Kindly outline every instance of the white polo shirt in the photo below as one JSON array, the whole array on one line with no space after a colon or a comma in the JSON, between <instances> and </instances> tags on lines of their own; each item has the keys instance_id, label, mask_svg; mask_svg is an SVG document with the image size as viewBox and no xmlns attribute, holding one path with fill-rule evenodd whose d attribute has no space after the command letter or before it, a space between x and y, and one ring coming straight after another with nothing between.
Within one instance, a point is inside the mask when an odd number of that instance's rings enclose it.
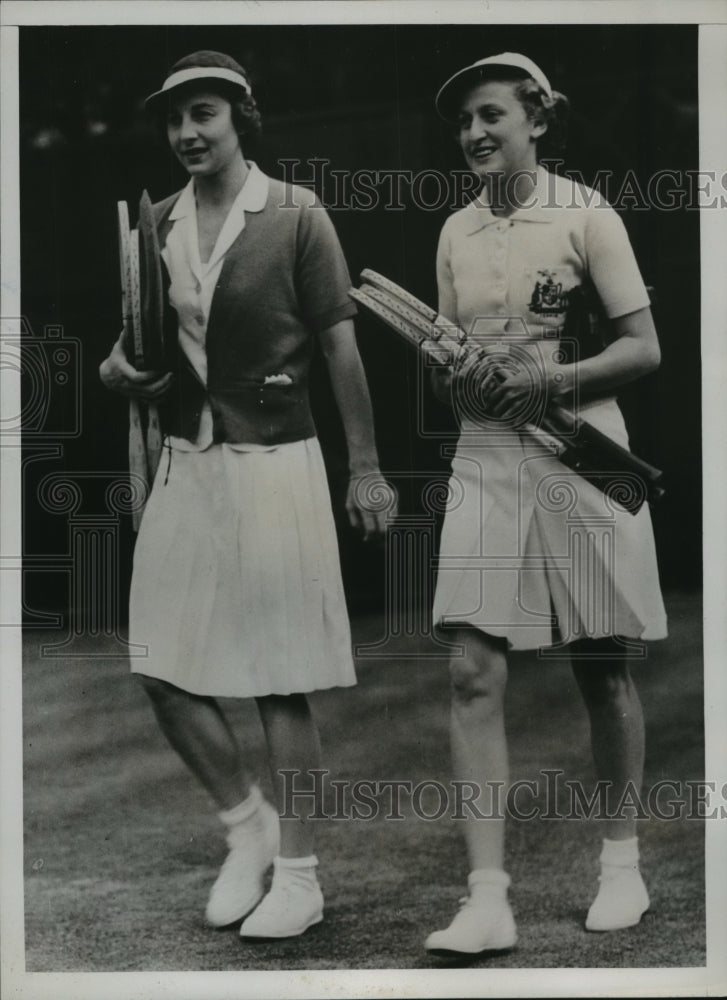
<instances>
[{"instance_id":1,"label":"white polo shirt","mask_svg":"<svg viewBox=\"0 0 727 1000\"><path fill-rule=\"evenodd\" d=\"M495 216L482 195L451 216L442 227L437 254L439 313L473 335L526 337L536 339L554 335L564 325L569 290L590 278L610 319L648 307L649 298L624 226L619 216L598 192L538 167L532 196L508 218Z\"/></svg>"}]
</instances>

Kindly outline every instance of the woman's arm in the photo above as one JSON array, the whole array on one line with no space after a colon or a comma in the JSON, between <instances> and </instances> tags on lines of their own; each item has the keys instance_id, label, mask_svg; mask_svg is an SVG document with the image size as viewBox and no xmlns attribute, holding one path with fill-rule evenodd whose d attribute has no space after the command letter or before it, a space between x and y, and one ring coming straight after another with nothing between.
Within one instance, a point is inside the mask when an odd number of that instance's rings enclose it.
<instances>
[{"instance_id":1,"label":"woman's arm","mask_svg":"<svg viewBox=\"0 0 727 1000\"><path fill-rule=\"evenodd\" d=\"M578 362L560 365L545 357L541 368L542 384L535 390L547 393L547 398L565 402L578 390L578 394L592 394L612 389L634 380L655 370L660 362L660 350L651 310L647 307L610 321L615 339L598 355ZM499 382L493 377L486 379L483 386L488 406L494 416L505 417L510 409L522 403L533 391L531 371L516 372Z\"/></svg>"},{"instance_id":2,"label":"woman's arm","mask_svg":"<svg viewBox=\"0 0 727 1000\"><path fill-rule=\"evenodd\" d=\"M450 248L446 222L438 242L436 261L436 271L438 294L438 315L456 325L457 308L452 269L450 261ZM431 373L431 383L433 391L437 399L448 406L452 406L453 370L451 365L440 365L432 368Z\"/></svg>"},{"instance_id":3,"label":"woman's arm","mask_svg":"<svg viewBox=\"0 0 727 1000\"><path fill-rule=\"evenodd\" d=\"M99 375L106 388L126 396L148 401L153 401L163 396L169 388L173 376L169 372L159 378L157 372L139 372L127 361L123 346L124 333L122 332L107 358L99 366Z\"/></svg>"},{"instance_id":4,"label":"woman's arm","mask_svg":"<svg viewBox=\"0 0 727 1000\"><path fill-rule=\"evenodd\" d=\"M328 369L336 402L342 421L347 442L350 477L346 505L350 523L364 533L365 538L384 533L388 519L396 516L396 495L381 475L375 440L372 409L365 373L356 342L353 321L347 318L318 334Z\"/></svg>"},{"instance_id":5,"label":"woman's arm","mask_svg":"<svg viewBox=\"0 0 727 1000\"><path fill-rule=\"evenodd\" d=\"M581 392L590 393L613 388L634 380L655 370L659 366L661 357L658 339L650 308L647 307L611 321L611 329L615 339L599 354L591 358L562 367L571 370L565 372L566 392L572 391L577 387Z\"/></svg>"}]
</instances>

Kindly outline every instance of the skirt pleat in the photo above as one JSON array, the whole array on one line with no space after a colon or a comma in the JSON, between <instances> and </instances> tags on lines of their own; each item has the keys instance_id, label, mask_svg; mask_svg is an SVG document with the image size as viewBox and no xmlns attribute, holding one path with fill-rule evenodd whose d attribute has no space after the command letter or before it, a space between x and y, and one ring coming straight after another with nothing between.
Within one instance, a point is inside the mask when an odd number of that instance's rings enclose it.
<instances>
[{"instance_id":1,"label":"skirt pleat","mask_svg":"<svg viewBox=\"0 0 727 1000\"><path fill-rule=\"evenodd\" d=\"M434 602L434 621L439 624L468 624L506 640L511 648L525 649L615 635L636 639L658 639L666 636L666 616L660 589L652 524L646 504L635 517L608 500L597 488L563 466L555 457L525 435L495 436L471 424L464 426L452 467L453 484L449 494L458 500L446 513L441 538L438 576ZM614 399L589 406L586 419L619 443L629 446L622 415Z\"/></svg>"},{"instance_id":2,"label":"skirt pleat","mask_svg":"<svg viewBox=\"0 0 727 1000\"><path fill-rule=\"evenodd\" d=\"M143 518L135 552L130 601L130 640L148 647L146 657L134 658L132 670L169 682L192 693L224 697L241 697L294 693L355 684L349 623L342 584L337 539L323 461L317 439L313 438L267 450L244 451L220 444L201 452L173 451L169 471L162 462Z\"/></svg>"}]
</instances>

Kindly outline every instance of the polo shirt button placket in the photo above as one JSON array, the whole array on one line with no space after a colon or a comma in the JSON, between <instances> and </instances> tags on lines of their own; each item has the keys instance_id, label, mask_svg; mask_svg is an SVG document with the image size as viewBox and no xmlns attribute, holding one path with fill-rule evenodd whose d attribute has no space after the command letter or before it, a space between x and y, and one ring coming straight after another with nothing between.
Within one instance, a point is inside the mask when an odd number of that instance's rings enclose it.
<instances>
[{"instance_id":1,"label":"polo shirt button placket","mask_svg":"<svg viewBox=\"0 0 727 1000\"><path fill-rule=\"evenodd\" d=\"M503 221L496 223L496 231L498 235L496 243L495 254L495 262L497 266L497 280L495 286L498 296L502 296L502 300L497 308L497 316L504 316L506 313L505 302L507 288L504 273L504 262L507 255L507 239L504 233L509 223Z\"/></svg>"}]
</instances>

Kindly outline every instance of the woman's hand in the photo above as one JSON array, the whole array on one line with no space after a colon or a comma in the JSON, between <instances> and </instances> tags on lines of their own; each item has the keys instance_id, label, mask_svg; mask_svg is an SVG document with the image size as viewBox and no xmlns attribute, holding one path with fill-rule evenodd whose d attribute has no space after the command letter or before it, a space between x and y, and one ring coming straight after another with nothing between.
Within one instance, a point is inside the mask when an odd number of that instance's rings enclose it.
<instances>
[{"instance_id":1,"label":"woman's hand","mask_svg":"<svg viewBox=\"0 0 727 1000\"><path fill-rule=\"evenodd\" d=\"M481 348L475 353L468 356L454 367L454 390L464 408L469 407L475 418L490 419L517 424L536 412L541 412L549 402L572 391L572 366L558 364L547 355L553 351L517 355L508 351L500 344Z\"/></svg>"},{"instance_id":2,"label":"woman's hand","mask_svg":"<svg viewBox=\"0 0 727 1000\"><path fill-rule=\"evenodd\" d=\"M541 341L534 344L539 353L519 356L496 345L487 346L470 355L454 368L454 390L464 399L473 400L478 415L515 423L525 415L540 412L552 401L557 402L573 394L604 393L651 372L658 366L660 358L659 346L650 310L646 308L611 320L612 341L600 354L574 363L558 364L553 357L558 351L558 341Z\"/></svg>"},{"instance_id":3,"label":"woman's hand","mask_svg":"<svg viewBox=\"0 0 727 1000\"><path fill-rule=\"evenodd\" d=\"M396 491L386 480L377 468L369 472L360 474L351 474L349 481L345 506L351 525L363 535L365 541L382 538L385 534L388 525L398 514L398 499Z\"/></svg>"},{"instance_id":4,"label":"woman's hand","mask_svg":"<svg viewBox=\"0 0 727 1000\"><path fill-rule=\"evenodd\" d=\"M381 474L374 435L372 409L365 375L356 342L353 324L349 318L321 332L319 338L328 369L334 394L343 424L348 450L350 477L345 506L351 525L363 534L365 541L385 534L387 523L397 515L397 494Z\"/></svg>"},{"instance_id":5,"label":"woman's hand","mask_svg":"<svg viewBox=\"0 0 727 1000\"><path fill-rule=\"evenodd\" d=\"M114 345L110 354L99 366L99 375L104 386L110 390L129 397L147 401L153 401L160 398L168 391L173 377L171 373L160 376L155 372L138 372L126 359L122 345L122 337Z\"/></svg>"},{"instance_id":6,"label":"woman's hand","mask_svg":"<svg viewBox=\"0 0 727 1000\"><path fill-rule=\"evenodd\" d=\"M570 366L559 364L542 355L533 359L533 364L525 364L518 360L514 364L493 366L484 378L481 389L486 408L493 418L502 420L515 419L525 412L542 412L551 401L566 394L571 388L570 381L571 371Z\"/></svg>"}]
</instances>

